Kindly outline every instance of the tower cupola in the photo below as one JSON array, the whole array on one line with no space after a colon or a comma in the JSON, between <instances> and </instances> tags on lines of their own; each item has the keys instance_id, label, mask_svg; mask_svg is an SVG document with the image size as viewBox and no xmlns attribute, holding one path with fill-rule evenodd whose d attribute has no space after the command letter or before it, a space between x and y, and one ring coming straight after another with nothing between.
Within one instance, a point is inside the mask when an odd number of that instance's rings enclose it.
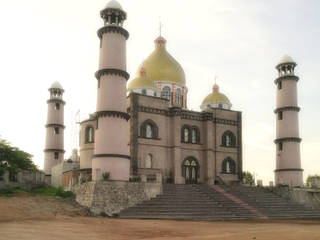
<instances>
[{"instance_id":1,"label":"tower cupola","mask_svg":"<svg viewBox=\"0 0 320 240\"><path fill-rule=\"evenodd\" d=\"M101 16L104 20L104 24L105 26L108 25L123 26L123 23L127 16L126 12L124 11L123 10L120 4L115 0L110 0L103 10L101 10L100 14Z\"/></svg>"},{"instance_id":2,"label":"tower cupola","mask_svg":"<svg viewBox=\"0 0 320 240\"><path fill-rule=\"evenodd\" d=\"M276 68L278 71L279 77L289 75L294 75L294 70L297 64L294 61L290 56L286 55L284 55L279 62L276 67Z\"/></svg>"},{"instance_id":3,"label":"tower cupola","mask_svg":"<svg viewBox=\"0 0 320 240\"><path fill-rule=\"evenodd\" d=\"M48 90L49 90L50 94L50 99L58 99L62 100L62 97L64 90L59 82L55 81Z\"/></svg>"}]
</instances>

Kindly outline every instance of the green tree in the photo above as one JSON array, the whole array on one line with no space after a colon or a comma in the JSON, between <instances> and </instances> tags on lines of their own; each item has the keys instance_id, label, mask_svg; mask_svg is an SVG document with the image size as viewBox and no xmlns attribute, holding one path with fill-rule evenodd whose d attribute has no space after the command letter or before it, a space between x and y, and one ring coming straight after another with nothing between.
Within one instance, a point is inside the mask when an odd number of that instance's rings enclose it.
<instances>
[{"instance_id":1,"label":"green tree","mask_svg":"<svg viewBox=\"0 0 320 240\"><path fill-rule=\"evenodd\" d=\"M314 175L310 175L307 177L306 184L308 187L314 187L312 186L312 182L315 178L316 179L320 180L320 175L316 175L318 174Z\"/></svg>"},{"instance_id":2,"label":"green tree","mask_svg":"<svg viewBox=\"0 0 320 240\"><path fill-rule=\"evenodd\" d=\"M19 149L19 148L11 146L11 144L0 138L0 176L2 175L5 170L7 170L12 173L16 173L19 169L26 170L38 170L37 166L33 163L32 159L32 155Z\"/></svg>"},{"instance_id":3,"label":"green tree","mask_svg":"<svg viewBox=\"0 0 320 240\"><path fill-rule=\"evenodd\" d=\"M253 174L252 174L248 171L244 171L242 175L243 181L243 183L248 184L250 184L250 186L254 185L255 181Z\"/></svg>"}]
</instances>

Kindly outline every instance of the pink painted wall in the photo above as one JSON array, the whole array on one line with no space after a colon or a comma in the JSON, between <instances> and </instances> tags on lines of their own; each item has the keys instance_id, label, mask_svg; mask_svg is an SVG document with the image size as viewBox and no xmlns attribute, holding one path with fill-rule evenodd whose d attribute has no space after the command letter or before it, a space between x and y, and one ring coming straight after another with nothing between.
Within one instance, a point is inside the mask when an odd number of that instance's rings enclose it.
<instances>
[{"instance_id":1,"label":"pink painted wall","mask_svg":"<svg viewBox=\"0 0 320 240\"><path fill-rule=\"evenodd\" d=\"M63 104L60 104L60 109L58 110L55 109L55 103L51 102L49 103L48 104L47 120L47 124L53 123L60 124L64 125L64 108Z\"/></svg>"},{"instance_id":2,"label":"pink painted wall","mask_svg":"<svg viewBox=\"0 0 320 240\"><path fill-rule=\"evenodd\" d=\"M100 49L100 54L99 69L108 68L113 68L120 69L125 71L126 69L126 40L124 36L118 33L114 32L108 32L107 34L103 34L102 41L102 46Z\"/></svg>"},{"instance_id":3,"label":"pink painted wall","mask_svg":"<svg viewBox=\"0 0 320 240\"><path fill-rule=\"evenodd\" d=\"M277 92L276 107L293 106L297 106L297 82L293 80L285 80L283 81L282 82L282 89L280 90L277 89Z\"/></svg>"},{"instance_id":4,"label":"pink painted wall","mask_svg":"<svg viewBox=\"0 0 320 240\"><path fill-rule=\"evenodd\" d=\"M98 88L97 101L97 111L111 110L115 111L119 111L126 112L126 82L125 78L122 77L117 75L103 75L100 80L100 87Z\"/></svg>"},{"instance_id":5,"label":"pink painted wall","mask_svg":"<svg viewBox=\"0 0 320 240\"><path fill-rule=\"evenodd\" d=\"M283 118L282 120L278 120L278 115L277 117L276 132L276 136L277 138L292 137L299 137L299 125L298 114L300 114L296 111L283 111L282 114L283 114Z\"/></svg>"},{"instance_id":6,"label":"pink painted wall","mask_svg":"<svg viewBox=\"0 0 320 240\"><path fill-rule=\"evenodd\" d=\"M99 117L99 125L95 132L95 154L102 154L106 153L111 154L120 154L129 155L129 126L126 120L114 117Z\"/></svg>"},{"instance_id":7,"label":"pink painted wall","mask_svg":"<svg viewBox=\"0 0 320 240\"><path fill-rule=\"evenodd\" d=\"M92 162L92 166L93 170L92 172L93 176L93 179L96 179L96 173L95 169L101 169L101 173L108 172L110 173L110 179L115 180L120 180L127 181L129 180L130 172L129 173L130 165L130 161L129 159L119 158L94 158Z\"/></svg>"}]
</instances>

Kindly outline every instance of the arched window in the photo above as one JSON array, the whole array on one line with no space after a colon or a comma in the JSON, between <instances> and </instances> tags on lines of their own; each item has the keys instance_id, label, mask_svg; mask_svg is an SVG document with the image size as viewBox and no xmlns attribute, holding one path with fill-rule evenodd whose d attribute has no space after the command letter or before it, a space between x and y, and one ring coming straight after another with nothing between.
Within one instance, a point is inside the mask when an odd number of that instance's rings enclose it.
<instances>
[{"instance_id":1,"label":"arched window","mask_svg":"<svg viewBox=\"0 0 320 240\"><path fill-rule=\"evenodd\" d=\"M181 142L186 143L192 142L191 141L191 130L189 126L188 125L184 125L181 129Z\"/></svg>"},{"instance_id":2,"label":"arched window","mask_svg":"<svg viewBox=\"0 0 320 240\"><path fill-rule=\"evenodd\" d=\"M145 129L146 133L146 138L152 138L152 134L153 136L152 131L152 125L151 124L147 124L146 127L146 131Z\"/></svg>"},{"instance_id":3,"label":"arched window","mask_svg":"<svg viewBox=\"0 0 320 240\"><path fill-rule=\"evenodd\" d=\"M146 158L145 167L148 168L152 168L152 155L150 154L148 154Z\"/></svg>"},{"instance_id":4,"label":"arched window","mask_svg":"<svg viewBox=\"0 0 320 240\"><path fill-rule=\"evenodd\" d=\"M188 184L192 184L197 183L199 176L199 169L200 167L198 161L193 157L187 157L182 164L182 175L185 179L185 183Z\"/></svg>"},{"instance_id":5,"label":"arched window","mask_svg":"<svg viewBox=\"0 0 320 240\"><path fill-rule=\"evenodd\" d=\"M92 126L87 126L85 130L85 143L93 143L94 141L94 130Z\"/></svg>"},{"instance_id":6,"label":"arched window","mask_svg":"<svg viewBox=\"0 0 320 240\"><path fill-rule=\"evenodd\" d=\"M175 93L175 104L178 104L176 105L181 106L182 102L182 98L181 89L178 88Z\"/></svg>"},{"instance_id":7,"label":"arched window","mask_svg":"<svg viewBox=\"0 0 320 240\"><path fill-rule=\"evenodd\" d=\"M170 100L171 96L171 91L170 87L166 86L162 89L161 96L161 97L166 99Z\"/></svg>"},{"instance_id":8,"label":"arched window","mask_svg":"<svg viewBox=\"0 0 320 240\"><path fill-rule=\"evenodd\" d=\"M200 143L200 132L198 127L194 126L191 128L191 143Z\"/></svg>"},{"instance_id":9,"label":"arched window","mask_svg":"<svg viewBox=\"0 0 320 240\"><path fill-rule=\"evenodd\" d=\"M147 93L146 89L142 89L142 95L147 95Z\"/></svg>"},{"instance_id":10,"label":"arched window","mask_svg":"<svg viewBox=\"0 0 320 240\"><path fill-rule=\"evenodd\" d=\"M190 129L186 128L184 130L184 142L189 142L189 130Z\"/></svg>"},{"instance_id":11,"label":"arched window","mask_svg":"<svg viewBox=\"0 0 320 240\"><path fill-rule=\"evenodd\" d=\"M227 157L222 163L222 173L233 174L237 173L236 172L236 164L234 160L233 160L229 157Z\"/></svg>"},{"instance_id":12,"label":"arched window","mask_svg":"<svg viewBox=\"0 0 320 240\"><path fill-rule=\"evenodd\" d=\"M227 147L235 147L236 145L236 139L234 135L231 131L226 131L222 136L222 146Z\"/></svg>"},{"instance_id":13,"label":"arched window","mask_svg":"<svg viewBox=\"0 0 320 240\"><path fill-rule=\"evenodd\" d=\"M149 119L145 121L144 121L141 126L140 133L141 137L155 139L159 138L158 137L158 128L155 122L150 119Z\"/></svg>"},{"instance_id":14,"label":"arched window","mask_svg":"<svg viewBox=\"0 0 320 240\"><path fill-rule=\"evenodd\" d=\"M181 142L186 143L200 143L200 131L198 127L197 126L193 126L185 125L181 128Z\"/></svg>"},{"instance_id":15,"label":"arched window","mask_svg":"<svg viewBox=\"0 0 320 240\"><path fill-rule=\"evenodd\" d=\"M222 109L223 108L223 104L221 103L219 103L218 106L218 108Z\"/></svg>"}]
</instances>

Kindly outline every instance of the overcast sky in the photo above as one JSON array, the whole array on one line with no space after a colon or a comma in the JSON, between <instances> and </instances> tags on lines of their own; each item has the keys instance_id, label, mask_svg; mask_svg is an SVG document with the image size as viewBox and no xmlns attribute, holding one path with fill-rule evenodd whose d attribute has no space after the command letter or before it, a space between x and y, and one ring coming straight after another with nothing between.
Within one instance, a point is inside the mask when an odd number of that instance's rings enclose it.
<instances>
[{"instance_id":1,"label":"overcast sky","mask_svg":"<svg viewBox=\"0 0 320 240\"><path fill-rule=\"evenodd\" d=\"M137 67L154 49L154 40L159 34L159 18L163 24L162 34L167 40L167 50L174 56L184 69L189 90L188 105L191 110L198 110L202 100L211 92L215 74L221 92L227 95L233 105L233 109L243 112L243 157L244 169L255 173L258 179L263 179L265 184L273 180L275 165L275 117L273 112L275 104L275 90L274 80L277 76L275 66L284 54L289 54L298 64L295 72L300 78L298 89L300 112L301 156L305 179L310 174L320 173L320 114L319 110L320 40L320 1L316 0L201 0L195 1L183 0L120 0L121 5L129 16L124 26L130 34L127 44L127 61L128 71L134 78ZM25 151L34 155L34 162L43 169L43 155L47 109L48 89L55 80L59 81L65 90L64 98L67 103L65 107L65 140L66 158L70 156L71 148L75 146L77 137L75 119L75 114L79 109L82 118L95 111L97 80L93 77L98 66L99 40L95 32L104 24L98 13L109 1L101 0L92 1L88 0L8 0L0 2L0 26L1 30L0 49L0 79L1 83L0 106L0 136Z\"/></svg>"}]
</instances>

